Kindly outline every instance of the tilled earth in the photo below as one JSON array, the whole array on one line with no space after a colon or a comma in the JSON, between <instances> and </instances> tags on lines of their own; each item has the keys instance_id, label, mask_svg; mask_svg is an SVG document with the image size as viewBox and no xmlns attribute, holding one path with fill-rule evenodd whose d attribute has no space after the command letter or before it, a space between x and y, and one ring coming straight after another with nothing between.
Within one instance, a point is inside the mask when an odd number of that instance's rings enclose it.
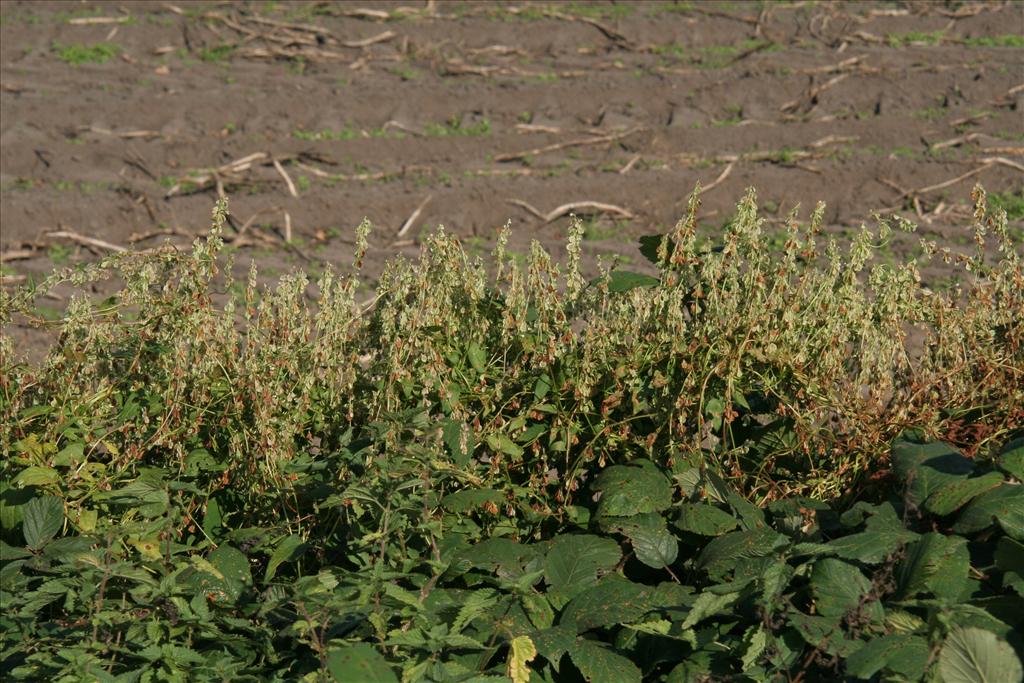
<instances>
[{"instance_id":1,"label":"tilled earth","mask_svg":"<svg viewBox=\"0 0 1024 683\"><path fill-rule=\"evenodd\" d=\"M615 253L643 268L635 237L667 229L679 218L696 183L703 184L701 225L710 236L728 222L736 202L753 185L769 221L768 241L797 204L804 218L819 200L827 203L826 229L844 236L878 213L899 213L919 224L918 234L954 247L969 243L970 188L979 181L1008 208L1019 240L1024 168L1024 3L527 3L413 2L409 3L3 2L0 29L2 76L0 190L4 287L30 280L58 265L94 259L111 250L186 243L206 229L217 193L229 195L239 264L255 258L268 278L298 266L315 272L328 263L349 264L355 228L365 216L375 225L366 273L371 280L393 253L417 254L421 236L441 223L475 252L490 249L497 227L511 222L513 248L523 251L536 238L560 254L570 211L585 217L587 268L601 255ZM917 237L895 240L896 256L914 252Z\"/></svg>"}]
</instances>

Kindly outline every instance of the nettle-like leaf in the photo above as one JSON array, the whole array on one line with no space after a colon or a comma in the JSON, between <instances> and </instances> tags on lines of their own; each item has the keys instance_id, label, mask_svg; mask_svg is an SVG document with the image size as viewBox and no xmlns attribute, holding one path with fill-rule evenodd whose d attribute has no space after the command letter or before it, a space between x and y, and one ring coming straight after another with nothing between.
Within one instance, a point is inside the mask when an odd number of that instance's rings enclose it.
<instances>
[{"instance_id":1,"label":"nettle-like leaf","mask_svg":"<svg viewBox=\"0 0 1024 683\"><path fill-rule=\"evenodd\" d=\"M911 502L919 506L923 505L929 496L944 486L966 479L975 469L974 463L953 447L941 442L922 444L903 441L897 441L892 448L892 461L895 470L907 484L907 493Z\"/></svg>"},{"instance_id":2,"label":"nettle-like leaf","mask_svg":"<svg viewBox=\"0 0 1024 683\"><path fill-rule=\"evenodd\" d=\"M593 484L593 488L601 493L597 514L606 517L626 517L642 513L663 511L669 508L672 502L672 486L668 478L649 461L637 461L629 465L614 465L603 470Z\"/></svg>"},{"instance_id":3,"label":"nettle-like leaf","mask_svg":"<svg viewBox=\"0 0 1024 683\"><path fill-rule=\"evenodd\" d=\"M333 679L339 683L348 683L352 681L358 681L368 683L398 683L398 679L393 670L382 655L372 645L365 643L355 643L343 646L331 648L327 656L327 668Z\"/></svg>"},{"instance_id":4,"label":"nettle-like leaf","mask_svg":"<svg viewBox=\"0 0 1024 683\"><path fill-rule=\"evenodd\" d=\"M609 647L595 641L579 638L568 652L572 661L588 683L642 683L642 671L629 659L617 653Z\"/></svg>"},{"instance_id":5,"label":"nettle-like leaf","mask_svg":"<svg viewBox=\"0 0 1024 683\"><path fill-rule=\"evenodd\" d=\"M1019 481L1024 482L1024 437L1018 437L1005 445L996 460L999 468Z\"/></svg>"},{"instance_id":6,"label":"nettle-like leaf","mask_svg":"<svg viewBox=\"0 0 1024 683\"><path fill-rule=\"evenodd\" d=\"M870 640L861 648L850 655L846 662L846 670L849 675L862 680L869 679L879 672L885 670L912 678L920 676L927 666L929 659L929 645L926 639L920 636L905 634L891 634L877 637Z\"/></svg>"},{"instance_id":7,"label":"nettle-like leaf","mask_svg":"<svg viewBox=\"0 0 1024 683\"><path fill-rule=\"evenodd\" d=\"M739 521L731 514L711 505L703 503L685 503L681 506L678 519L675 523L677 527L685 531L705 536L719 536L734 529Z\"/></svg>"},{"instance_id":8,"label":"nettle-like leaf","mask_svg":"<svg viewBox=\"0 0 1024 683\"><path fill-rule=\"evenodd\" d=\"M817 613L827 617L841 617L851 611L859 608L867 612L876 620L881 618L881 604L875 599L870 599L871 583L855 566L841 560L832 558L824 558L815 562L811 575L811 587Z\"/></svg>"},{"instance_id":9,"label":"nettle-like leaf","mask_svg":"<svg viewBox=\"0 0 1024 683\"><path fill-rule=\"evenodd\" d=\"M604 525L607 529L621 533L629 539L638 560L655 569L662 569L672 564L678 556L678 543L675 537L668 531L665 520L662 516L656 513L645 513L624 519L607 520Z\"/></svg>"},{"instance_id":10,"label":"nettle-like leaf","mask_svg":"<svg viewBox=\"0 0 1024 683\"><path fill-rule=\"evenodd\" d=\"M908 547L906 555L897 568L896 575L899 596L906 598L929 592L940 598L956 601L968 586L967 580L970 567L970 557L967 547L967 540L961 537L949 537L936 533L928 533Z\"/></svg>"},{"instance_id":11,"label":"nettle-like leaf","mask_svg":"<svg viewBox=\"0 0 1024 683\"><path fill-rule=\"evenodd\" d=\"M965 505L974 497L998 486L1004 481L1003 475L997 472L990 472L981 476L960 480L943 485L928 496L925 507L931 513L942 516L951 514Z\"/></svg>"},{"instance_id":12,"label":"nettle-like leaf","mask_svg":"<svg viewBox=\"0 0 1024 683\"><path fill-rule=\"evenodd\" d=\"M563 610L559 624L574 624L579 632L638 620L650 610L651 589L641 584L634 583L618 575L613 574L603 578L595 585L576 595Z\"/></svg>"},{"instance_id":13,"label":"nettle-like leaf","mask_svg":"<svg viewBox=\"0 0 1024 683\"><path fill-rule=\"evenodd\" d=\"M939 672L944 683L1014 683L1021 680L1024 674L1020 660L1011 646L991 632L976 628L954 628L947 637L942 647L939 657Z\"/></svg>"},{"instance_id":14,"label":"nettle-like leaf","mask_svg":"<svg viewBox=\"0 0 1024 683\"><path fill-rule=\"evenodd\" d=\"M962 534L972 534L997 524L1009 535L1019 541L1024 541L1024 486L1005 483L974 498L960 513L953 527L954 532Z\"/></svg>"},{"instance_id":15,"label":"nettle-like leaf","mask_svg":"<svg viewBox=\"0 0 1024 683\"><path fill-rule=\"evenodd\" d=\"M39 549L53 538L60 530L64 521L64 508L62 500L53 496L41 496L28 501L23 507L23 533L28 548Z\"/></svg>"},{"instance_id":16,"label":"nettle-like leaf","mask_svg":"<svg viewBox=\"0 0 1024 683\"><path fill-rule=\"evenodd\" d=\"M697 567L704 570L714 579L719 579L736 568L738 560L770 556L790 544L785 536L767 528L732 532L714 539L704 549L697 558Z\"/></svg>"},{"instance_id":17,"label":"nettle-like leaf","mask_svg":"<svg viewBox=\"0 0 1024 683\"><path fill-rule=\"evenodd\" d=\"M597 582L599 573L609 572L617 565L621 558L621 551L618 544L612 539L591 535L562 535L555 538L548 551L544 561L544 575L552 593L560 600L555 604L562 605L569 600Z\"/></svg>"}]
</instances>

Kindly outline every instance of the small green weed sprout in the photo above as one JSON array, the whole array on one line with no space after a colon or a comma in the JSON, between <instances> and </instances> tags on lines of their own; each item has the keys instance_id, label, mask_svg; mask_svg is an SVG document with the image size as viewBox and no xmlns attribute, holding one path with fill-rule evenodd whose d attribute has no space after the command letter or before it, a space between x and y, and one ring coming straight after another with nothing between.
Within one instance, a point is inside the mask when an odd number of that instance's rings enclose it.
<instances>
[{"instance_id":1,"label":"small green weed sprout","mask_svg":"<svg viewBox=\"0 0 1024 683\"><path fill-rule=\"evenodd\" d=\"M102 64L119 55L124 50L120 45L112 43L98 43L89 45L76 43L72 44L53 43L51 49L61 61L74 66L89 63Z\"/></svg>"}]
</instances>

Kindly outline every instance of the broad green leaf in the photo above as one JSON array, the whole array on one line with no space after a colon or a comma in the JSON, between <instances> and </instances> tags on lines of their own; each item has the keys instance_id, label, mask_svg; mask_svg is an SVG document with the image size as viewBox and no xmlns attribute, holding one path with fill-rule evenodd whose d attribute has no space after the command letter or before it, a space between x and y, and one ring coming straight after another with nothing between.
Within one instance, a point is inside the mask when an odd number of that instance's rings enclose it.
<instances>
[{"instance_id":1,"label":"broad green leaf","mask_svg":"<svg viewBox=\"0 0 1024 683\"><path fill-rule=\"evenodd\" d=\"M264 582L268 582L273 579L279 566L283 563L295 559L300 549L305 546L300 536L294 535L289 535L280 542L270 556L264 578Z\"/></svg>"},{"instance_id":2,"label":"broad green leaf","mask_svg":"<svg viewBox=\"0 0 1024 683\"><path fill-rule=\"evenodd\" d=\"M570 625L560 625L531 633L530 636L538 651L552 666L557 673L559 667L559 663L563 655L571 649L576 639L576 633L575 624Z\"/></svg>"},{"instance_id":3,"label":"broad green leaf","mask_svg":"<svg viewBox=\"0 0 1024 683\"><path fill-rule=\"evenodd\" d=\"M478 509L489 503L496 505L504 500L503 494L493 489L485 488L471 488L455 492L444 497L441 502L443 507L451 512L461 513Z\"/></svg>"},{"instance_id":4,"label":"broad green leaf","mask_svg":"<svg viewBox=\"0 0 1024 683\"><path fill-rule=\"evenodd\" d=\"M970 568L970 559L966 539L958 536L946 536L933 532L925 535L908 547L906 556L897 567L896 575L899 595L904 598L910 598L924 592L930 592L939 598L956 601L967 586L968 575Z\"/></svg>"},{"instance_id":5,"label":"broad green leaf","mask_svg":"<svg viewBox=\"0 0 1024 683\"><path fill-rule=\"evenodd\" d=\"M552 543L545 558L544 567L545 578L552 591L558 593L563 600L570 599L596 583L598 578L598 574L610 571L616 566L621 558L621 552L618 544L612 539L591 535L559 535Z\"/></svg>"},{"instance_id":6,"label":"broad green leaf","mask_svg":"<svg viewBox=\"0 0 1024 683\"><path fill-rule=\"evenodd\" d=\"M639 236L639 249L642 255L655 265L659 265L658 252L660 246L664 240L670 240L666 247L671 245L670 239L667 235L657 234Z\"/></svg>"},{"instance_id":7,"label":"broad green leaf","mask_svg":"<svg viewBox=\"0 0 1024 683\"><path fill-rule=\"evenodd\" d=\"M730 592L722 594L718 594L711 592L704 592L698 595L681 626L684 630L690 628L709 617L724 613L744 596L744 592Z\"/></svg>"},{"instance_id":8,"label":"broad green leaf","mask_svg":"<svg viewBox=\"0 0 1024 683\"><path fill-rule=\"evenodd\" d=\"M603 578L595 585L576 595L565 608L560 619L560 624L575 624L578 631L581 632L600 627L607 627L626 622L636 621L650 609L649 600L651 591L648 587L634 583L618 575L614 574Z\"/></svg>"},{"instance_id":9,"label":"broad green leaf","mask_svg":"<svg viewBox=\"0 0 1024 683\"><path fill-rule=\"evenodd\" d=\"M664 528L652 528L644 526L635 528L627 533L636 554L637 559L646 565L655 569L662 569L672 564L678 556L678 541Z\"/></svg>"},{"instance_id":10,"label":"broad green leaf","mask_svg":"<svg viewBox=\"0 0 1024 683\"><path fill-rule=\"evenodd\" d=\"M997 463L1000 469L1009 474L1019 481L1024 481L1024 437L1018 437L1005 445L997 459Z\"/></svg>"},{"instance_id":11,"label":"broad green leaf","mask_svg":"<svg viewBox=\"0 0 1024 683\"><path fill-rule=\"evenodd\" d=\"M475 619L485 613L499 601L494 589L480 589L472 592L460 609L450 628L451 633L458 634Z\"/></svg>"},{"instance_id":12,"label":"broad green leaf","mask_svg":"<svg viewBox=\"0 0 1024 683\"><path fill-rule=\"evenodd\" d=\"M863 646L862 641L849 639L841 627L841 620L837 617L811 616L799 612L791 611L789 615L790 624L794 627L807 644L814 648L820 647L826 653L843 657L849 657Z\"/></svg>"},{"instance_id":13,"label":"broad green leaf","mask_svg":"<svg viewBox=\"0 0 1024 683\"><path fill-rule=\"evenodd\" d=\"M493 451L503 453L510 456L515 460L521 459L524 453L524 449L504 434L496 433L498 434L491 434L486 436L486 441L488 445Z\"/></svg>"},{"instance_id":14,"label":"broad green leaf","mask_svg":"<svg viewBox=\"0 0 1024 683\"><path fill-rule=\"evenodd\" d=\"M64 510L63 503L59 498L52 496L35 497L23 506L23 532L26 543L29 548L38 549L53 538L60 530L64 521Z\"/></svg>"},{"instance_id":15,"label":"broad green leaf","mask_svg":"<svg viewBox=\"0 0 1024 683\"><path fill-rule=\"evenodd\" d=\"M535 556L538 551L535 547L524 545L503 537L493 537L458 552L457 560L467 562L471 566L492 568L500 568L506 572L510 571L521 570L523 564Z\"/></svg>"},{"instance_id":16,"label":"broad green leaf","mask_svg":"<svg viewBox=\"0 0 1024 683\"><path fill-rule=\"evenodd\" d=\"M841 617L862 604L871 589L871 582L854 566L841 560L832 558L824 558L815 562L811 575L811 586L817 613L827 617ZM877 614L879 605L876 600L872 602L872 610Z\"/></svg>"},{"instance_id":17,"label":"broad green leaf","mask_svg":"<svg viewBox=\"0 0 1024 683\"><path fill-rule=\"evenodd\" d=\"M330 648L327 657L327 668L333 679L339 683L349 683L357 681L364 683L398 683L398 679L391 667L380 653L371 645L367 643L354 643L344 646Z\"/></svg>"},{"instance_id":18,"label":"broad green leaf","mask_svg":"<svg viewBox=\"0 0 1024 683\"><path fill-rule=\"evenodd\" d=\"M543 595L532 592L528 592L521 596L520 601L523 608L531 622L536 628L541 629L549 628L553 625L555 613L550 603Z\"/></svg>"},{"instance_id":19,"label":"broad green leaf","mask_svg":"<svg viewBox=\"0 0 1024 683\"><path fill-rule=\"evenodd\" d=\"M1024 541L1024 486L1005 483L974 498L959 515L953 529L956 533L965 534L975 533L998 523L1008 535L1018 540Z\"/></svg>"},{"instance_id":20,"label":"broad green leaf","mask_svg":"<svg viewBox=\"0 0 1024 683\"><path fill-rule=\"evenodd\" d=\"M198 588L213 595L212 600L223 603L234 603L240 598L245 589L252 586L252 577L247 557L239 550L224 543L211 553L207 559L210 564L215 567L218 575L202 572L195 579Z\"/></svg>"},{"instance_id":21,"label":"broad green leaf","mask_svg":"<svg viewBox=\"0 0 1024 683\"><path fill-rule=\"evenodd\" d=\"M1021 663L1011 646L991 632L975 628L954 628L947 637L942 647L939 657L939 672L944 683L1018 683L1024 676Z\"/></svg>"},{"instance_id":22,"label":"broad green leaf","mask_svg":"<svg viewBox=\"0 0 1024 683\"><path fill-rule=\"evenodd\" d=\"M552 386L552 381L549 375L543 373L536 381L534 388L534 395L537 401L543 400L550 390Z\"/></svg>"},{"instance_id":23,"label":"broad green leaf","mask_svg":"<svg viewBox=\"0 0 1024 683\"><path fill-rule=\"evenodd\" d=\"M979 477L965 479L944 485L930 495L925 503L925 508L934 514L942 516L951 514L965 505L974 497L999 485L1004 481L1003 475L997 472L990 472Z\"/></svg>"},{"instance_id":24,"label":"broad green leaf","mask_svg":"<svg viewBox=\"0 0 1024 683\"><path fill-rule=\"evenodd\" d=\"M732 532L714 539L707 545L697 558L697 567L706 571L714 580L724 576L735 568L737 560L769 556L787 545L789 541L782 535L768 528Z\"/></svg>"},{"instance_id":25,"label":"broad green leaf","mask_svg":"<svg viewBox=\"0 0 1024 683\"><path fill-rule=\"evenodd\" d=\"M44 486L57 483L60 479L60 475L58 471L50 467L36 466L30 466L19 473L15 480L16 484L21 487L34 486Z\"/></svg>"},{"instance_id":26,"label":"broad green leaf","mask_svg":"<svg viewBox=\"0 0 1024 683\"><path fill-rule=\"evenodd\" d=\"M643 274L630 271L619 270L615 270L610 273L608 284L608 292L619 293L638 288L649 288L657 286L660 281L658 278Z\"/></svg>"},{"instance_id":27,"label":"broad green leaf","mask_svg":"<svg viewBox=\"0 0 1024 683\"><path fill-rule=\"evenodd\" d=\"M678 541L667 531L665 518L656 513L646 513L622 519L607 520L606 528L627 535L638 559L645 564L656 569L661 569L672 564L678 556Z\"/></svg>"},{"instance_id":28,"label":"broad green leaf","mask_svg":"<svg viewBox=\"0 0 1024 683\"><path fill-rule=\"evenodd\" d=\"M460 466L465 466L469 461L475 447L475 441L472 430L469 426L458 420L448 420L443 423L442 431L443 439L454 462Z\"/></svg>"},{"instance_id":29,"label":"broad green leaf","mask_svg":"<svg viewBox=\"0 0 1024 683\"><path fill-rule=\"evenodd\" d=\"M669 508L672 502L672 487L669 479L652 464L647 461L636 461L637 464L611 466L602 471L595 481L593 488L601 493L597 512L598 516L613 517L626 517L645 512L660 512Z\"/></svg>"},{"instance_id":30,"label":"broad green leaf","mask_svg":"<svg viewBox=\"0 0 1024 683\"><path fill-rule=\"evenodd\" d=\"M931 494L943 486L965 479L975 468L974 463L954 448L942 442L922 444L900 440L896 442L892 449L892 460L894 468L899 476L908 483L908 496L913 504L922 505Z\"/></svg>"},{"instance_id":31,"label":"broad green leaf","mask_svg":"<svg viewBox=\"0 0 1024 683\"><path fill-rule=\"evenodd\" d=\"M828 542L825 547L830 551L842 558L855 560L872 564L880 562L898 549L901 545L914 541L919 535L906 530L892 531L868 531L841 537Z\"/></svg>"},{"instance_id":32,"label":"broad green leaf","mask_svg":"<svg viewBox=\"0 0 1024 683\"><path fill-rule=\"evenodd\" d=\"M513 638L509 645L509 653L507 663L507 674L513 683L528 683L531 673L528 663L536 657L538 651L529 636L522 635Z\"/></svg>"},{"instance_id":33,"label":"broad green leaf","mask_svg":"<svg viewBox=\"0 0 1024 683\"><path fill-rule=\"evenodd\" d=\"M685 531L705 536L717 537L735 528L739 522L734 516L714 506L702 503L686 503L681 506L679 518L675 523L677 527Z\"/></svg>"},{"instance_id":34,"label":"broad green leaf","mask_svg":"<svg viewBox=\"0 0 1024 683\"><path fill-rule=\"evenodd\" d=\"M1024 544L1007 537L1001 537L997 543L995 555L995 563L997 568L1003 572L1003 586L1013 588L1020 596L1024 596Z\"/></svg>"},{"instance_id":35,"label":"broad green leaf","mask_svg":"<svg viewBox=\"0 0 1024 683\"><path fill-rule=\"evenodd\" d=\"M916 676L926 669L929 657L929 649L927 641L920 636L898 634L880 636L868 641L863 647L850 655L846 662L846 670L849 675L859 679L869 679L885 668L906 676Z\"/></svg>"},{"instance_id":36,"label":"broad green leaf","mask_svg":"<svg viewBox=\"0 0 1024 683\"><path fill-rule=\"evenodd\" d=\"M632 661L596 641L578 638L569 652L572 661L588 683L642 683L642 672Z\"/></svg>"},{"instance_id":37,"label":"broad green leaf","mask_svg":"<svg viewBox=\"0 0 1024 683\"><path fill-rule=\"evenodd\" d=\"M487 363L487 356L483 349L476 343L472 342L469 346L467 352L468 357L473 368L479 373L483 373Z\"/></svg>"}]
</instances>

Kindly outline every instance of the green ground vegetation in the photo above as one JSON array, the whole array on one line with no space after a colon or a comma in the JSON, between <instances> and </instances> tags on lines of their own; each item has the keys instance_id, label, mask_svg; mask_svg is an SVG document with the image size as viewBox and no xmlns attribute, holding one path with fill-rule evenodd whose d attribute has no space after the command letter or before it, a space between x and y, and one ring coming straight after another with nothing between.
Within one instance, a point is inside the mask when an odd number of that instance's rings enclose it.
<instances>
[{"instance_id":1,"label":"green ground vegetation","mask_svg":"<svg viewBox=\"0 0 1024 683\"><path fill-rule=\"evenodd\" d=\"M662 681L891 680L960 682L1020 680L1024 603L1024 272L999 199L976 187L970 246L961 254L923 240L918 255L890 261L884 245L915 226L896 219L854 232L846 249L822 236L823 205L806 222L791 214L781 232L761 218L753 191L714 235L698 235L698 190L675 228L639 240L647 270L604 264L595 278L580 272L587 226L574 220L560 264L538 243L514 252L503 229L489 258L441 229L427 238L419 260L390 261L372 295L359 284L371 226L360 226L350 271L284 274L275 286L259 286L255 266L237 282L221 237L228 207L218 203L211 231L188 251L159 250L60 269L34 287L0 292L0 320L59 328L59 339L39 364L19 361L12 337L0 334L0 665L5 680L185 681ZM936 291L921 284L920 270L934 259L946 259L960 286ZM77 290L57 320L40 306L57 286ZM99 281L121 283L112 295L93 294Z\"/></svg>"}]
</instances>

